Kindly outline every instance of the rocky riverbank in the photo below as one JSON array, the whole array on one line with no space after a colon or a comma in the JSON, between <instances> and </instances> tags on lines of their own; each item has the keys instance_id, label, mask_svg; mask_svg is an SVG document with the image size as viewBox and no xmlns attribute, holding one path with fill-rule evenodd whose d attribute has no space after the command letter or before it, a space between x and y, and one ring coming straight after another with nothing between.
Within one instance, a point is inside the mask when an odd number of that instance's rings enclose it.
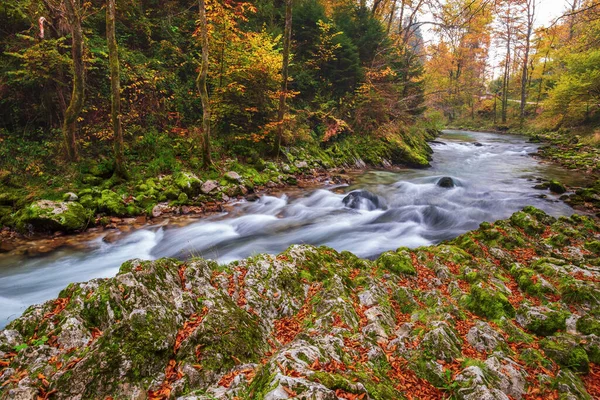
<instances>
[{"instance_id":1,"label":"rocky riverbank","mask_svg":"<svg viewBox=\"0 0 600 400\"><path fill-rule=\"evenodd\" d=\"M369 166L389 168L395 165L418 167L428 167L432 151L426 141L435 138L435 132L422 132L405 138L387 139L383 138L371 139L351 144L344 142L327 147L311 146L286 149L279 161L240 162L232 159L221 162L214 171L185 171L123 183L115 182L111 177L112 171L101 168L92 168L81 177L81 183L69 191L53 193L45 198L32 200L26 189L19 186L14 175L5 171L0 177L0 229L4 227L0 239L0 252L15 248L6 244L25 235L47 235L55 232L68 233L81 232L92 227L104 227L113 228L119 225L130 224L132 218L142 221L159 218L165 215L205 214L221 210L222 205L234 199L255 198L257 194L273 189L329 179L342 182L344 178L339 176L347 169L363 169Z\"/></svg>"},{"instance_id":2,"label":"rocky riverbank","mask_svg":"<svg viewBox=\"0 0 600 400\"><path fill-rule=\"evenodd\" d=\"M576 215L557 219L530 207L506 220L482 225L479 229L437 246L386 252L373 262L323 247L293 246L278 256L262 255L225 265L203 260L178 261L166 259L150 262L133 260L124 264L116 277L69 285L56 300L32 307L0 333L0 398L88 398L187 399L240 398L395 399L399 398L528 399L546 398L589 399L600 396L600 226L592 219Z\"/></svg>"},{"instance_id":3,"label":"rocky riverbank","mask_svg":"<svg viewBox=\"0 0 600 400\"><path fill-rule=\"evenodd\" d=\"M563 195L562 200L576 209L581 211L600 216L600 149L587 138L561 131L532 135L531 141L544 144L535 156L572 170L577 170L588 176L590 183L584 187L567 188L558 182L544 182L538 188L543 190L548 189L558 194L565 193L569 188L571 192Z\"/></svg>"}]
</instances>

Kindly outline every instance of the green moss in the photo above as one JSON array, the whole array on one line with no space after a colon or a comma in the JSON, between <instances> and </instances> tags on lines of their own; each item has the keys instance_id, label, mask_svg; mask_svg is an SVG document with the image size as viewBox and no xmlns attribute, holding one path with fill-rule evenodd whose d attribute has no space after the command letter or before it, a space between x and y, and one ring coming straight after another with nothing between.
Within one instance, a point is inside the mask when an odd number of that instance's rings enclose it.
<instances>
[{"instance_id":1,"label":"green moss","mask_svg":"<svg viewBox=\"0 0 600 400\"><path fill-rule=\"evenodd\" d=\"M559 182L555 180L551 180L553 181L550 181L548 186L551 192L559 194L562 194L566 192L566 189L564 185Z\"/></svg>"},{"instance_id":2,"label":"green moss","mask_svg":"<svg viewBox=\"0 0 600 400\"><path fill-rule=\"evenodd\" d=\"M101 196L97 201L98 210L106 213L113 216L127 216L128 214L126 205L122 197L116 193L110 190L106 189L101 192Z\"/></svg>"},{"instance_id":3,"label":"green moss","mask_svg":"<svg viewBox=\"0 0 600 400\"><path fill-rule=\"evenodd\" d=\"M589 359L585 349L578 344L575 340L567 336L562 335L540 341L540 344L546 355L553 359L562 366L576 371L585 373L589 372Z\"/></svg>"},{"instance_id":4,"label":"green moss","mask_svg":"<svg viewBox=\"0 0 600 400\"><path fill-rule=\"evenodd\" d=\"M191 173L187 172L180 172L173 176L173 181L177 188L188 196L192 197L197 196L200 192L202 183L199 178L195 175Z\"/></svg>"},{"instance_id":5,"label":"green moss","mask_svg":"<svg viewBox=\"0 0 600 400\"><path fill-rule=\"evenodd\" d=\"M586 245L584 245L586 249L598 255L600 255L600 241L596 240L592 240L594 241L589 241L584 244Z\"/></svg>"},{"instance_id":6,"label":"green moss","mask_svg":"<svg viewBox=\"0 0 600 400\"><path fill-rule=\"evenodd\" d=\"M395 252L392 251L388 251L382 254L376 261L376 265L387 270L399 275L402 274L416 275L416 270L413 265L410 255L409 250L400 249Z\"/></svg>"},{"instance_id":7,"label":"green moss","mask_svg":"<svg viewBox=\"0 0 600 400\"><path fill-rule=\"evenodd\" d=\"M576 325L577 330L584 334L588 335L592 334L600 337L600 320L596 317L591 315L587 315L578 319Z\"/></svg>"},{"instance_id":8,"label":"green moss","mask_svg":"<svg viewBox=\"0 0 600 400\"><path fill-rule=\"evenodd\" d=\"M24 231L31 229L38 231L53 231L58 230L66 232L72 232L84 229L90 221L92 216L91 212L85 209L81 204L74 202L62 203L64 202L39 201L20 211L17 215L17 229Z\"/></svg>"},{"instance_id":9,"label":"green moss","mask_svg":"<svg viewBox=\"0 0 600 400\"><path fill-rule=\"evenodd\" d=\"M570 313L563 311L558 311L552 310L545 313L546 319L539 318L535 319L525 327L529 330L541 336L549 336L553 334L558 331L564 331L566 328L566 319L569 317Z\"/></svg>"},{"instance_id":10,"label":"green moss","mask_svg":"<svg viewBox=\"0 0 600 400\"><path fill-rule=\"evenodd\" d=\"M520 359L530 368L537 368L541 366L545 368L551 368L552 363L543 356L542 353L535 349L531 348L527 348L522 351L520 355Z\"/></svg>"},{"instance_id":11,"label":"green moss","mask_svg":"<svg viewBox=\"0 0 600 400\"><path fill-rule=\"evenodd\" d=\"M474 313L480 316L490 319L497 319L503 316L512 317L515 315L515 310L506 297L502 293L483 288L478 285L471 285L470 293L467 297L466 302L466 307Z\"/></svg>"}]
</instances>

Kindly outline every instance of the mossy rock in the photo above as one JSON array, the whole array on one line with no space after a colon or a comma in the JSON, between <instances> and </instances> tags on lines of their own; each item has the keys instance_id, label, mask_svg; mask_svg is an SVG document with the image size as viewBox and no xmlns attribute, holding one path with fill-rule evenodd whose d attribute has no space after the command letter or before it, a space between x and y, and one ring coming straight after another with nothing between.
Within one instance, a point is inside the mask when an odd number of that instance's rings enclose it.
<instances>
[{"instance_id":1,"label":"mossy rock","mask_svg":"<svg viewBox=\"0 0 600 400\"><path fill-rule=\"evenodd\" d=\"M587 315L578 319L576 323L576 327L578 331L584 334L588 335L592 334L600 337L600 319L596 316L591 315Z\"/></svg>"},{"instance_id":2,"label":"mossy rock","mask_svg":"<svg viewBox=\"0 0 600 400\"><path fill-rule=\"evenodd\" d=\"M545 339L540 341L540 345L546 355L562 366L578 372L589 373L589 359L585 350L578 342L575 338L564 334Z\"/></svg>"},{"instance_id":3,"label":"mossy rock","mask_svg":"<svg viewBox=\"0 0 600 400\"><path fill-rule=\"evenodd\" d=\"M531 236L535 236L539 235L545 231L546 227L533 215L524 211L515 213L511 216L510 221L516 226L523 229L525 233Z\"/></svg>"},{"instance_id":4,"label":"mossy rock","mask_svg":"<svg viewBox=\"0 0 600 400\"><path fill-rule=\"evenodd\" d=\"M376 264L380 267L397 274L404 274L415 275L418 273L414 267L408 250L399 250L397 251L388 251L384 253L376 260Z\"/></svg>"},{"instance_id":5,"label":"mossy rock","mask_svg":"<svg viewBox=\"0 0 600 400\"><path fill-rule=\"evenodd\" d=\"M551 192L558 194L562 194L566 192L567 190L564 185L559 182L555 180L553 180L549 182L548 187L549 188Z\"/></svg>"},{"instance_id":6,"label":"mossy rock","mask_svg":"<svg viewBox=\"0 0 600 400\"><path fill-rule=\"evenodd\" d=\"M586 249L596 254L596 255L600 255L600 241L596 240L591 241L587 242L584 245Z\"/></svg>"},{"instance_id":7,"label":"mossy rock","mask_svg":"<svg viewBox=\"0 0 600 400\"><path fill-rule=\"evenodd\" d=\"M566 321L570 314L565 311L560 311L550 310L538 318L532 318L530 322L526 325L526 329L540 336L548 336L560 331L564 331L566 328Z\"/></svg>"},{"instance_id":8,"label":"mossy rock","mask_svg":"<svg viewBox=\"0 0 600 400\"><path fill-rule=\"evenodd\" d=\"M47 231L53 231L74 232L84 229L90 221L92 213L84 208L81 204L74 202L58 202L46 200L42 200L32 204L19 212L17 216L17 229L24 232L29 230L42 232Z\"/></svg>"},{"instance_id":9,"label":"mossy rock","mask_svg":"<svg viewBox=\"0 0 600 400\"><path fill-rule=\"evenodd\" d=\"M173 180L177 188L188 196L193 197L199 195L201 190L202 182L197 176L192 173L188 172L181 172L173 176Z\"/></svg>"},{"instance_id":10,"label":"mossy rock","mask_svg":"<svg viewBox=\"0 0 600 400\"><path fill-rule=\"evenodd\" d=\"M119 216L125 216L129 215L128 209L122 197L116 193L110 190L106 189L101 192L101 196L97 201L98 210L106 213L110 215Z\"/></svg>"},{"instance_id":11,"label":"mossy rock","mask_svg":"<svg viewBox=\"0 0 600 400\"><path fill-rule=\"evenodd\" d=\"M483 288L478 285L472 285L470 293L466 299L466 304L467 308L477 315L490 319L498 319L504 316L513 318L515 314L515 310L508 300L506 296L498 291L487 288Z\"/></svg>"}]
</instances>

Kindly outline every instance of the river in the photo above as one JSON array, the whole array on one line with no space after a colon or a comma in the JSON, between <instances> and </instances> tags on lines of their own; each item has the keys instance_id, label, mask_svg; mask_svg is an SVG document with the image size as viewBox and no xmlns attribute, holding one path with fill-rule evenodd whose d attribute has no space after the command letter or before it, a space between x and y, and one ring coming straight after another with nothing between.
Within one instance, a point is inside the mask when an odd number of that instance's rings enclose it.
<instances>
[{"instance_id":1,"label":"river","mask_svg":"<svg viewBox=\"0 0 600 400\"><path fill-rule=\"evenodd\" d=\"M279 253L290 245L302 243L330 246L338 250L348 250L362 257L372 258L384 251L404 246L413 247L425 246L455 237L478 226L481 222L503 219L527 205L533 205L555 216L572 214L573 210L554 195L533 189L537 178L554 179L576 186L583 183L581 174L541 162L530 155L539 147L521 136L455 131L445 131L432 146L434 150L431 168L415 170L405 169L393 172L371 170L358 175L351 186L328 186L307 190L291 190L276 196L264 196L255 202L240 202L225 213L197 220L185 226L175 225L148 226L128 234L115 242L107 243L99 237L86 243L83 249L60 249L42 257L0 256L0 329L31 305L53 298L69 283L97 278L114 276L123 262L131 258L152 259L163 257L178 257L203 256L223 263L261 253ZM358 198L354 208L347 207L343 201L348 192L361 189L373 193L372 200ZM453 178L455 186L451 188L438 187L437 182L445 176Z\"/></svg>"}]
</instances>

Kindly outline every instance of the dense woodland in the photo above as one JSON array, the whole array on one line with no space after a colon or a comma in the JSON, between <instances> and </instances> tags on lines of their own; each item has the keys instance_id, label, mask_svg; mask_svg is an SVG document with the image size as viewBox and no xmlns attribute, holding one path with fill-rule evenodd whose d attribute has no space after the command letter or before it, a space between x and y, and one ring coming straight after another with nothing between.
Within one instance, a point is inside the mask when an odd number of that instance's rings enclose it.
<instances>
[{"instance_id":1,"label":"dense woodland","mask_svg":"<svg viewBox=\"0 0 600 400\"><path fill-rule=\"evenodd\" d=\"M264 169L264 160L284 158L286 162L313 155L324 168L360 160L372 165L401 164L427 166L427 139L443 126L481 128L526 132L582 130L592 132L600 114L600 9L596 0L574 0L566 5L564 14L545 26L535 22L542 0L377 0L368 3L343 0L228 1L202 0L155 1L151 0L8 0L0 4L0 180L5 187L25 188L2 201L3 215L12 214L29 199L58 197L67 191L100 184L96 178L109 179L100 189L115 189L123 198L131 194L136 181L185 171L217 177L236 163L252 166L257 173Z\"/></svg>"},{"instance_id":2,"label":"dense woodland","mask_svg":"<svg viewBox=\"0 0 600 400\"><path fill-rule=\"evenodd\" d=\"M34 173L41 173L40 158L55 162L110 156L107 150L114 146L120 176L126 177L124 161L148 161L156 174L178 168L176 159L187 158L194 165L206 165L228 154L243 157L277 155L280 147L302 142L329 143L351 136L395 136L421 121L426 108L431 115L439 111L448 123L470 119L506 126L542 115L545 129L589 123L598 117L600 74L598 42L600 33L600 10L595 1L573 1L564 15L549 26L536 27L536 12L544 3L531 0L450 0L442 3L429 0L377 0L372 3L310 0L265 2L219 1L26 1L4 1L0 7L1 125L2 157ZM423 40L424 29L431 31L436 40Z\"/></svg>"}]
</instances>

